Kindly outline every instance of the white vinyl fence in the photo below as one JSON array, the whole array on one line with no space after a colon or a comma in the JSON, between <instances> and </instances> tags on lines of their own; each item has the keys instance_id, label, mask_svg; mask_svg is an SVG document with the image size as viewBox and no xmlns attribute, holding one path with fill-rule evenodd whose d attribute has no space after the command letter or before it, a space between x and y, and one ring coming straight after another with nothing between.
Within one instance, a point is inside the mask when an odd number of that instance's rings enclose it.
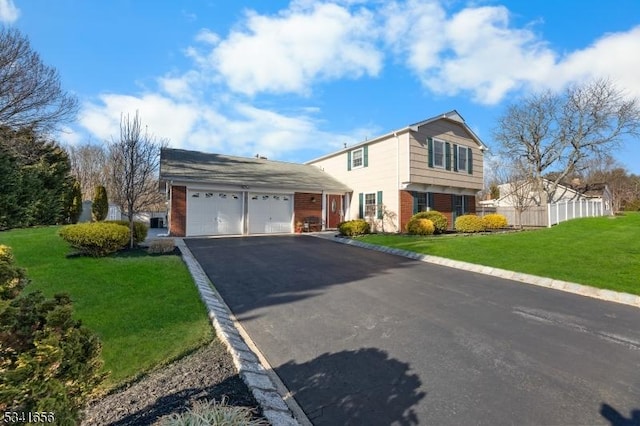
<instances>
[{"instance_id":1,"label":"white vinyl fence","mask_svg":"<svg viewBox=\"0 0 640 426\"><path fill-rule=\"evenodd\" d=\"M603 216L611 213L609 208L601 199L595 200L580 199L578 200L564 200L545 206L530 206L519 215L514 207L501 206L496 208L496 212L505 216L509 224L517 227L521 225L520 220L523 227L549 227L562 222L576 218Z\"/></svg>"},{"instance_id":2,"label":"white vinyl fence","mask_svg":"<svg viewBox=\"0 0 640 426\"><path fill-rule=\"evenodd\" d=\"M548 205L548 227L571 219L577 218L603 216L607 213L604 205L603 200L594 200L580 199L578 200L565 200L552 204Z\"/></svg>"}]
</instances>

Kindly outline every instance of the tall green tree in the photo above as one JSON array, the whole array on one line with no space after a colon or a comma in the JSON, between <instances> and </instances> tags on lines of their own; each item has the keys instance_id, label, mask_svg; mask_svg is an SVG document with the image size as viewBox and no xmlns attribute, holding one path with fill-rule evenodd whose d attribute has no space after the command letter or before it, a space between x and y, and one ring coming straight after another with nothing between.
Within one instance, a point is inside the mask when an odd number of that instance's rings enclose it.
<instances>
[{"instance_id":1,"label":"tall green tree","mask_svg":"<svg viewBox=\"0 0 640 426\"><path fill-rule=\"evenodd\" d=\"M95 189L95 194L92 205L92 216L95 221L101 221L105 220L108 214L109 205L108 200L106 188L102 185L98 185Z\"/></svg>"},{"instance_id":2,"label":"tall green tree","mask_svg":"<svg viewBox=\"0 0 640 426\"><path fill-rule=\"evenodd\" d=\"M83 200L80 182L75 178L69 195L68 216L69 222L73 224L77 223L82 213L83 205Z\"/></svg>"},{"instance_id":3,"label":"tall green tree","mask_svg":"<svg viewBox=\"0 0 640 426\"><path fill-rule=\"evenodd\" d=\"M64 223L67 219L69 194L72 188L73 180L70 174L70 163L66 153L56 142L41 135L31 128L14 130L3 127L0 131L0 158L4 158L4 166L14 171L9 174L13 187L5 189L11 200L11 205L2 207L4 203L0 203L0 208L5 208L0 213L0 218L4 217L4 227L15 227Z\"/></svg>"}]
</instances>

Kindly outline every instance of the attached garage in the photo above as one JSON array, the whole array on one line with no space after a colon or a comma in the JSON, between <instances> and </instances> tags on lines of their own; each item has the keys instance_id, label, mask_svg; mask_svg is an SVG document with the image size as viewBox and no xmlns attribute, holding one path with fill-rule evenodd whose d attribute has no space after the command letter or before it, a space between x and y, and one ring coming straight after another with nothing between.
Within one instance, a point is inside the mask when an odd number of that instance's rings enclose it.
<instances>
[{"instance_id":1,"label":"attached garage","mask_svg":"<svg viewBox=\"0 0 640 426\"><path fill-rule=\"evenodd\" d=\"M243 228L243 201L242 192L225 192L209 190L187 190L187 212L186 231L187 235L199 236L208 235L229 235L242 234Z\"/></svg>"},{"instance_id":2,"label":"attached garage","mask_svg":"<svg viewBox=\"0 0 640 426\"><path fill-rule=\"evenodd\" d=\"M165 148L161 151L160 180L168 197L169 234L175 236L257 235L294 232L295 222L307 216L325 217L324 213L329 207L325 205L329 195L345 196L352 191L347 187L315 166L267 160L263 158L249 158Z\"/></svg>"}]
</instances>

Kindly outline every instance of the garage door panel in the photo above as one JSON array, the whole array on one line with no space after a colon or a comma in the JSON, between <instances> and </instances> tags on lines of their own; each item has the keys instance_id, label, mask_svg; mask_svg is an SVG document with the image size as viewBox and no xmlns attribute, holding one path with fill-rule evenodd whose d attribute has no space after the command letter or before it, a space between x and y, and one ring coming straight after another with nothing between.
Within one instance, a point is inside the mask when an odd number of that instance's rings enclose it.
<instances>
[{"instance_id":1,"label":"garage door panel","mask_svg":"<svg viewBox=\"0 0 640 426\"><path fill-rule=\"evenodd\" d=\"M249 197L249 232L252 234L287 233L292 231L293 196L290 194L266 193L252 193Z\"/></svg>"},{"instance_id":2,"label":"garage door panel","mask_svg":"<svg viewBox=\"0 0 640 426\"><path fill-rule=\"evenodd\" d=\"M200 235L219 235L242 234L242 223L243 205L241 193L189 190L187 200L187 235L193 236Z\"/></svg>"}]
</instances>

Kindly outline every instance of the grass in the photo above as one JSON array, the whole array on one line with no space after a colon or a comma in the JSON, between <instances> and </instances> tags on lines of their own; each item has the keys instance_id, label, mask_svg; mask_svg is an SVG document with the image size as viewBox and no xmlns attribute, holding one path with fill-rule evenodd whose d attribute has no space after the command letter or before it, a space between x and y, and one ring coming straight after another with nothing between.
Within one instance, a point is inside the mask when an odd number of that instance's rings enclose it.
<instances>
[{"instance_id":1,"label":"grass","mask_svg":"<svg viewBox=\"0 0 640 426\"><path fill-rule=\"evenodd\" d=\"M362 237L362 241L437 256L589 285L600 288L640 295L640 213L630 213L623 216L578 219L565 222L551 228L513 233L470 235L450 235L423 237L393 234L387 235L370 235Z\"/></svg>"},{"instance_id":2,"label":"grass","mask_svg":"<svg viewBox=\"0 0 640 426\"><path fill-rule=\"evenodd\" d=\"M41 290L47 297L60 292L69 293L74 303L75 316L100 336L103 346L104 369L111 373L102 387L105 391L122 385L157 367L168 363L211 341L213 334L206 312L186 267L179 256L151 256L133 252L103 258L65 257L72 250L57 234L59 227L45 227L0 232L0 243L12 247L18 265L25 268L31 281L24 291Z\"/></svg>"}]
</instances>

